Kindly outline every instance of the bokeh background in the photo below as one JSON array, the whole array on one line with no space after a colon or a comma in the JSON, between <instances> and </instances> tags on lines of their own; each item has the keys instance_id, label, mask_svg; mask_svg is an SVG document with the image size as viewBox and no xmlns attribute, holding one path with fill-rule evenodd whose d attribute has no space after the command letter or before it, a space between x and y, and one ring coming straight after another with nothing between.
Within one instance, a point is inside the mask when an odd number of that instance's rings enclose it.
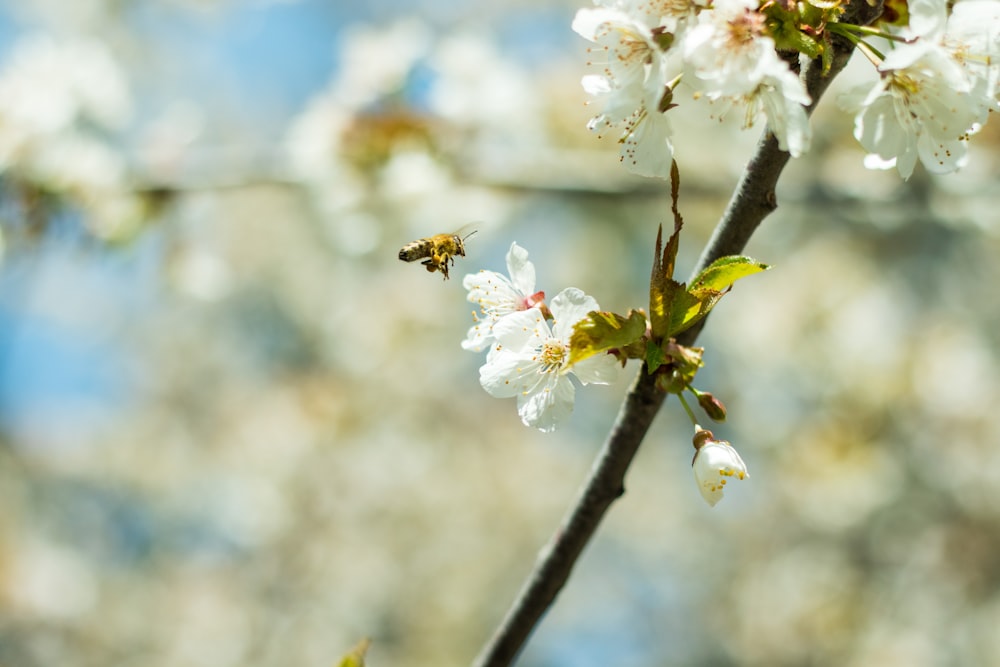
<instances>
[{"instance_id":1,"label":"bokeh background","mask_svg":"<svg viewBox=\"0 0 1000 667\"><path fill-rule=\"evenodd\" d=\"M471 319L460 277L481 268L500 270L513 240L529 250L547 294L578 286L613 311L643 306L657 223L671 223L666 185L629 176L618 163L616 145L585 130L585 43L570 32L574 3L325 2L318 0L43 0L0 7L0 666L328 666L366 635L373 667L465 666L492 632L583 480L637 368L615 386L586 388L567 427L547 436L521 426L513 402L491 399L478 385L479 356L459 349ZM780 207L752 240L748 253L776 268L740 283L715 312L703 336L707 366L698 381L726 401L731 419L714 431L738 447L752 473L711 510L690 478L690 425L678 405L667 403L629 474L627 493L614 507L519 662L526 667L690 665L988 665L1000 654L1000 375L1000 192L997 123L975 138L969 167L955 176L867 172L836 94L872 72L855 62L816 113L814 150L790 165L779 189ZM684 219L679 274L689 273L760 133L689 100L675 112ZM403 243L472 223L477 230L449 282L395 258Z\"/></svg>"}]
</instances>

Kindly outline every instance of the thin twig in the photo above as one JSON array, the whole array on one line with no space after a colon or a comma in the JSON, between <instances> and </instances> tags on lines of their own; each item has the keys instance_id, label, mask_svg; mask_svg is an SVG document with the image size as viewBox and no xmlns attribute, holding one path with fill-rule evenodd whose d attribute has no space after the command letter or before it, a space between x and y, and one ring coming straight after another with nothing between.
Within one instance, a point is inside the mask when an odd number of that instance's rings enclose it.
<instances>
[{"instance_id":1,"label":"thin twig","mask_svg":"<svg viewBox=\"0 0 1000 667\"><path fill-rule=\"evenodd\" d=\"M655 377L647 373L644 364L623 404L610 433L592 469L575 502L545 549L540 553L535 567L500 626L474 662L474 667L506 667L512 663L541 618L565 584L574 565L612 503L624 493L624 477L642 441L665 398L665 394L655 388ZM789 158L788 154L780 150L774 136L765 132L713 236L706 245L693 276L719 257L740 253L762 220L776 208L775 185ZM824 77L816 61L809 64L805 76L806 85L815 106L830 82L848 62L850 51L844 48L837 55L829 72ZM684 332L678 342L688 345L693 344L704 323L703 319L699 325Z\"/></svg>"}]
</instances>

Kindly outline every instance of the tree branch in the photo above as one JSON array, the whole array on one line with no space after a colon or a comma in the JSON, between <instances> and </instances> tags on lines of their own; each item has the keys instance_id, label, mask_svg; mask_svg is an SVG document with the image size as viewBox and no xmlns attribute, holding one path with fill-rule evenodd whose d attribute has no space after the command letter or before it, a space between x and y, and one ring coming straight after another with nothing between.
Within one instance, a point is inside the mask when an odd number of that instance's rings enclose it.
<instances>
[{"instance_id":1,"label":"tree branch","mask_svg":"<svg viewBox=\"0 0 1000 667\"><path fill-rule=\"evenodd\" d=\"M574 565L612 503L624 493L624 476L666 395L655 388L655 376L648 373L644 364L626 398L609 435L577 499L547 546L539 555L535 567L503 621L474 663L474 667L505 667L511 664L544 613L551 605L566 582ZM721 220L703 252L693 275L697 274L717 258L740 253L763 219L776 208L775 185L789 158L788 154L780 150L774 136L765 132ZM850 55L850 49L838 49L831 70L824 77L817 62L809 62L805 75L806 86L815 106L830 82L845 67ZM693 343L704 324L704 319L698 325L684 332L678 341L688 346Z\"/></svg>"}]
</instances>

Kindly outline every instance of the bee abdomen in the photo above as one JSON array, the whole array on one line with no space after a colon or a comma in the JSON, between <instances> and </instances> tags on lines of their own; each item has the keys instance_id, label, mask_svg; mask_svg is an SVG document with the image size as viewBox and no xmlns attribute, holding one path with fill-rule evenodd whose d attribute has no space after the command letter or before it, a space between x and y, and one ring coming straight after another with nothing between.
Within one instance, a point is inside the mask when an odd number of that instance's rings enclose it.
<instances>
[{"instance_id":1,"label":"bee abdomen","mask_svg":"<svg viewBox=\"0 0 1000 667\"><path fill-rule=\"evenodd\" d=\"M403 261L410 262L429 256L429 244L422 240L407 244L399 252L399 259Z\"/></svg>"}]
</instances>

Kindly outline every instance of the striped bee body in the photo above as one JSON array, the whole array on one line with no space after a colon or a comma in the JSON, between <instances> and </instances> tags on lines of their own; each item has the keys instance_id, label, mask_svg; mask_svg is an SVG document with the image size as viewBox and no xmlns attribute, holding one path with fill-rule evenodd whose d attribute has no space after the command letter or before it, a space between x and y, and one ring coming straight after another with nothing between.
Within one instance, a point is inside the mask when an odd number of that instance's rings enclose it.
<instances>
[{"instance_id":1,"label":"striped bee body","mask_svg":"<svg viewBox=\"0 0 1000 667\"><path fill-rule=\"evenodd\" d=\"M441 271L445 280L449 279L449 264L453 266L455 256L465 256L464 238L456 233L446 233L420 239L407 244L399 250L399 260L410 262L423 259L422 263L429 272Z\"/></svg>"}]
</instances>

